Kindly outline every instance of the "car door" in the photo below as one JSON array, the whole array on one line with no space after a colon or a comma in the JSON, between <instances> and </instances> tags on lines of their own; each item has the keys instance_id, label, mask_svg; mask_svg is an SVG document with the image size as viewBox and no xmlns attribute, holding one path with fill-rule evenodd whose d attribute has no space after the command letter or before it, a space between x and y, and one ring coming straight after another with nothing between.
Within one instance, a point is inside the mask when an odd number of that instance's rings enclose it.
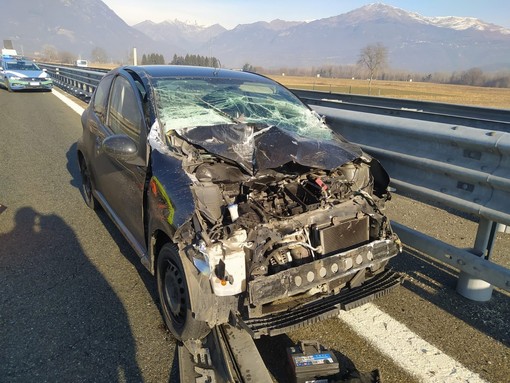
<instances>
[{"instance_id":1,"label":"car door","mask_svg":"<svg viewBox=\"0 0 510 383\"><path fill-rule=\"evenodd\" d=\"M98 130L94 162L95 174L95 187L102 197L103 203L111 216L127 238L139 253L145 250L144 220L143 211L144 193L147 169L147 147L142 106L142 97L132 78L119 75L114 78L108 99L105 122ZM124 140L127 136L135 144L137 149L132 158L127 159L110 154L105 149L105 140L113 136L121 136Z\"/></svg>"}]
</instances>

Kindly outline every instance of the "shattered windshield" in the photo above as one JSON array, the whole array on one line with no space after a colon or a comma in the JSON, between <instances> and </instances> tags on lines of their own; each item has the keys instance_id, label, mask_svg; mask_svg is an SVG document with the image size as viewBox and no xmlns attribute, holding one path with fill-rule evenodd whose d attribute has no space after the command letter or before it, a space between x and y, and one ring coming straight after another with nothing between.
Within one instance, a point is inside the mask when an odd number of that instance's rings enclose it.
<instances>
[{"instance_id":1,"label":"shattered windshield","mask_svg":"<svg viewBox=\"0 0 510 383\"><path fill-rule=\"evenodd\" d=\"M257 82L226 78L212 78L196 77L180 78L160 78L155 80L154 86L156 94L157 106L164 133L197 127L237 124L272 126L291 132L303 137L318 139L331 139L332 133L318 115L306 107L297 97L280 85L270 82Z\"/></svg>"}]
</instances>

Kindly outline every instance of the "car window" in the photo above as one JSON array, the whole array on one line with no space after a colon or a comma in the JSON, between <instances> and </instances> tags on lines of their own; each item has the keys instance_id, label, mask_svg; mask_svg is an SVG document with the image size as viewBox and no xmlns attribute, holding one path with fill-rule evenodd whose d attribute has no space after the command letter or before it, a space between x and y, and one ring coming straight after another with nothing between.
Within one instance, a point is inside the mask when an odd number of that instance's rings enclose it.
<instances>
[{"instance_id":1,"label":"car window","mask_svg":"<svg viewBox=\"0 0 510 383\"><path fill-rule=\"evenodd\" d=\"M116 134L126 134L136 140L138 139L141 130L142 118L135 93L129 82L124 78L119 76L115 79L111 93L109 108L108 127Z\"/></svg>"},{"instance_id":2,"label":"car window","mask_svg":"<svg viewBox=\"0 0 510 383\"><path fill-rule=\"evenodd\" d=\"M114 77L110 75L103 78L99 84L95 92L94 96L93 105L93 109L95 113L101 121L101 122L105 123L106 118L107 104L109 91L113 78Z\"/></svg>"}]
</instances>

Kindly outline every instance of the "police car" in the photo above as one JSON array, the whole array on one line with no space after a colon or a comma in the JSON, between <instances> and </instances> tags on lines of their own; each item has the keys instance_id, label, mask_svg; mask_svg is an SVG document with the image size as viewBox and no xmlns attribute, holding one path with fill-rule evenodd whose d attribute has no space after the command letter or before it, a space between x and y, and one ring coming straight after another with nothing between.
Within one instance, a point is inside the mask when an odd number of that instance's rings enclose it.
<instances>
[{"instance_id":1,"label":"police car","mask_svg":"<svg viewBox=\"0 0 510 383\"><path fill-rule=\"evenodd\" d=\"M39 89L51 91L53 84L52 80L46 70L40 68L37 64L32 61L19 56L1 54L0 59L0 71L1 79L0 84L6 87L10 91L29 89Z\"/></svg>"}]
</instances>

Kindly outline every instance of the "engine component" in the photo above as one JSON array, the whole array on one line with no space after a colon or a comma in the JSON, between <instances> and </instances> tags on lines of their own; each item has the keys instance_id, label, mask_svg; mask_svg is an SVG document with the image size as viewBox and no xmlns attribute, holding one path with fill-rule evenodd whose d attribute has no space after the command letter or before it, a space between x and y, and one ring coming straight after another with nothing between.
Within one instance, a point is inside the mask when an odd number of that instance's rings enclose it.
<instances>
[{"instance_id":1,"label":"engine component","mask_svg":"<svg viewBox=\"0 0 510 383\"><path fill-rule=\"evenodd\" d=\"M209 267L211 271L211 285L216 296L226 296L238 294L242 292L246 289L246 274L244 245L246 245L247 237L246 231L241 229L234 233L227 239L213 244L207 248L207 252L209 263Z\"/></svg>"},{"instance_id":2,"label":"engine component","mask_svg":"<svg viewBox=\"0 0 510 383\"><path fill-rule=\"evenodd\" d=\"M359 219L355 218L335 224L329 225L325 227L320 227L314 226L311 231L312 241L315 247L319 247L321 255L326 255L333 252L345 251L357 246L363 245L369 241L369 217L366 216Z\"/></svg>"}]
</instances>

